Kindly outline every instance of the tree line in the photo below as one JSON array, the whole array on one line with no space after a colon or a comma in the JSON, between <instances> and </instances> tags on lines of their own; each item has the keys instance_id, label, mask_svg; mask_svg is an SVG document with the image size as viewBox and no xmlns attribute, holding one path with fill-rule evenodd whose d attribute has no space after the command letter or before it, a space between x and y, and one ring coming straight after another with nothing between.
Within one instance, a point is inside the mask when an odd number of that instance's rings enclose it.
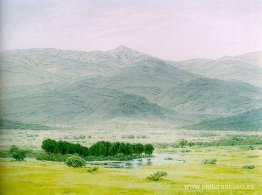
<instances>
[{"instance_id":1,"label":"tree line","mask_svg":"<svg viewBox=\"0 0 262 195\"><path fill-rule=\"evenodd\" d=\"M79 144L75 144L65 141L58 141L50 139L47 139L42 142L42 149L48 153L63 154L63 155L68 154L78 154L85 157L86 156L114 156L118 154L131 155L140 155L144 153L149 155L153 153L154 147L150 144L146 144L144 145L140 143L130 144L132 143L115 142L99 141L89 147L83 146Z\"/></svg>"}]
</instances>

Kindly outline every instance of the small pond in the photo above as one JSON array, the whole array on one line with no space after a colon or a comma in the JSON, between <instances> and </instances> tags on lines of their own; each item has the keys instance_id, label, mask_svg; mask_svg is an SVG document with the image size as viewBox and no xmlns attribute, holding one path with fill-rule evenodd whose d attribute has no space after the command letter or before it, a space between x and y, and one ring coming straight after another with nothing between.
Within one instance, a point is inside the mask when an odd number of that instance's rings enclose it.
<instances>
[{"instance_id":1,"label":"small pond","mask_svg":"<svg viewBox=\"0 0 262 195\"><path fill-rule=\"evenodd\" d=\"M180 163L184 163L185 161L183 160L186 155L188 155L189 154L184 154L164 153L154 153L152 157L136 159L127 161L92 161L88 162L88 164L93 165L98 165L103 166L109 168L129 168L127 169L137 168L145 166L154 165L167 165Z\"/></svg>"}]
</instances>

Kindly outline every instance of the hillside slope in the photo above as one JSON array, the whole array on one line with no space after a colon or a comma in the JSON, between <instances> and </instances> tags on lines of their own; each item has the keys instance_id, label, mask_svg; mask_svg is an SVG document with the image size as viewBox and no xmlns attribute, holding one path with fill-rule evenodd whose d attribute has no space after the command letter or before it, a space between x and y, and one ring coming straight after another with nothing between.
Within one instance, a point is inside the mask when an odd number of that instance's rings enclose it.
<instances>
[{"instance_id":1,"label":"hillside slope","mask_svg":"<svg viewBox=\"0 0 262 195\"><path fill-rule=\"evenodd\" d=\"M251 109L258 108L262 106L262 89L248 84L238 82L224 81L215 79L201 78L197 78L186 83L169 89L169 90L157 97L155 100L160 106L165 107L171 109L180 113L189 114L201 114L217 116L228 116L243 112Z\"/></svg>"},{"instance_id":2,"label":"hillside slope","mask_svg":"<svg viewBox=\"0 0 262 195\"><path fill-rule=\"evenodd\" d=\"M105 51L92 51L88 52L51 49L35 49L8 51L2 53L0 72L3 79L1 83L0 110L1 109L0 117L7 121L20 121L20 123L71 126L82 125L86 126L96 123L106 123L110 120L117 124L120 120L161 121L167 124L184 125L192 125L205 120L209 120L221 117L229 117L262 107L262 88L239 81L231 81L207 78L176 67L173 63L153 57L125 47L121 46L113 50ZM200 59L187 67L193 67L200 62L199 70L209 64L210 70L214 69L224 75L231 75L229 70L235 69L227 69L224 63L229 60L224 58L217 61ZM255 65L246 65L247 61L238 63L238 67L246 69L247 66L258 74L260 69ZM244 59L244 56L238 58Z\"/></svg>"},{"instance_id":3,"label":"hillside slope","mask_svg":"<svg viewBox=\"0 0 262 195\"><path fill-rule=\"evenodd\" d=\"M196 59L179 62L173 65L177 67L193 73L201 75L206 77L227 80L236 80L248 83L257 86L262 87L262 80L261 82L262 74L262 52L255 52L237 56L226 56L217 60L201 59Z\"/></svg>"},{"instance_id":4,"label":"hillside slope","mask_svg":"<svg viewBox=\"0 0 262 195\"><path fill-rule=\"evenodd\" d=\"M262 109L255 109L257 110L252 110L232 116L223 118L221 118L210 120L203 121L195 125L185 127L183 127L187 129L202 130L200 129L209 130L262 130Z\"/></svg>"}]
</instances>

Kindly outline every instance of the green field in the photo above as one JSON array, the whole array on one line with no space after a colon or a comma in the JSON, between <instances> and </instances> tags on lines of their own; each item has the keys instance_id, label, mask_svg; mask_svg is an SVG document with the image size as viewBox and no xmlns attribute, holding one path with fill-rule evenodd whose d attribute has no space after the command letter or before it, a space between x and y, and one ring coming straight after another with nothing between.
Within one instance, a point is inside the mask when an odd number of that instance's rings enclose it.
<instances>
[{"instance_id":1,"label":"green field","mask_svg":"<svg viewBox=\"0 0 262 195\"><path fill-rule=\"evenodd\" d=\"M169 165L151 166L146 166L142 168L130 169L125 169L107 168L99 167L98 171L91 173L87 172L88 166L81 168L70 168L62 163L38 161L27 157L25 161L18 162L11 159L1 159L0 165L1 175L1 194L5 195L42 194L141 194L238 194L262 194L262 188L261 182L262 174L262 156L261 145L256 145L254 150L247 150L242 146L192 147L190 149L184 157L185 163L181 163ZM168 173L167 177L160 181L150 181L145 178L153 173L162 170ZM184 149L176 148L168 148L160 150L158 149L154 152L182 153ZM211 165L203 164L202 160L212 158L217 158L217 164ZM255 169L244 169L242 165L255 165ZM229 184L231 189L221 189L228 188Z\"/></svg>"}]
</instances>

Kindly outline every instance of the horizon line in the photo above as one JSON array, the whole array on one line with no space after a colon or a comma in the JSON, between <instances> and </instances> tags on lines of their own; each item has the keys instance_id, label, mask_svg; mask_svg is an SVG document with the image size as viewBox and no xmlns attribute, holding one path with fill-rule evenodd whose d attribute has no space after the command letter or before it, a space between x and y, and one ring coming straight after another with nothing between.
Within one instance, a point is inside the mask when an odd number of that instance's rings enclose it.
<instances>
[{"instance_id":1,"label":"horizon line","mask_svg":"<svg viewBox=\"0 0 262 195\"><path fill-rule=\"evenodd\" d=\"M121 47L135 51L145 55L148 55L152 57L158 58L162 60L169 61L180 62L184 61L200 59L209 60L218 60L225 57L235 57L250 54L260 52L262 52L262 50L256 50L243 53L239 54L232 55L228 55L226 54L218 58L204 58L200 57L190 58L180 60L170 59L166 59L143 52L140 52L139 50L125 46L125 45L122 44L112 49L106 50L94 49L96 50L89 50L71 49L66 49L51 47L41 47L23 48L12 49L2 50L0 48L0 53L7 52L22 50L40 50L49 49L65 51L85 52L87 53L96 51L99 52L106 52L110 51L115 50Z\"/></svg>"}]
</instances>

